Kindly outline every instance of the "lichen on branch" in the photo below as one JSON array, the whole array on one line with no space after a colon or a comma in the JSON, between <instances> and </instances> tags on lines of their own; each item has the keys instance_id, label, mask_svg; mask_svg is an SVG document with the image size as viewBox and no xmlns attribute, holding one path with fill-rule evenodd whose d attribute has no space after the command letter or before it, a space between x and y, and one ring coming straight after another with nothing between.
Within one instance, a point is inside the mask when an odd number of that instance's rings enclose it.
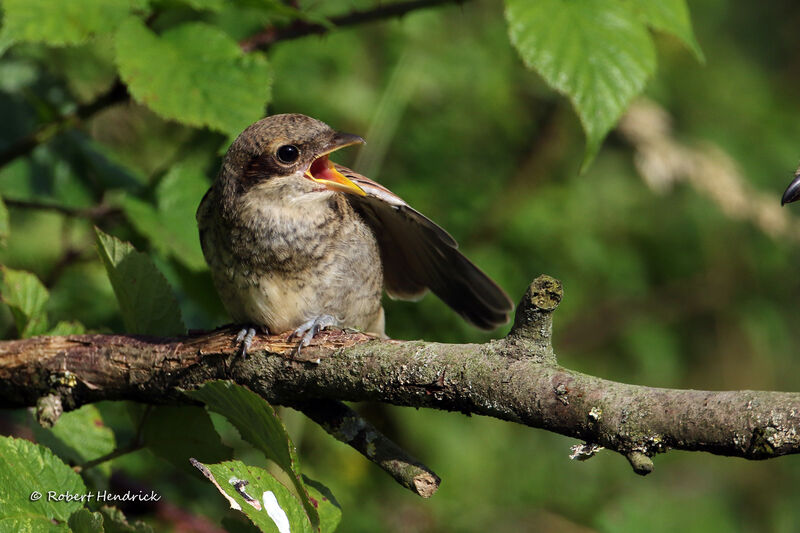
<instances>
[{"instance_id":1,"label":"lichen on branch","mask_svg":"<svg viewBox=\"0 0 800 533\"><path fill-rule=\"evenodd\" d=\"M753 391L708 391L665 389L619 383L569 370L557 365L550 338L551 320L562 294L559 281L544 275L533 282L518 309L514 328L506 338L483 344L445 344L420 341L381 340L365 334L325 331L303 350L301 359L293 356L294 344L284 335L256 337L247 360L236 356L235 328L190 337L162 338L122 335L81 335L0 342L0 408L34 406L44 397L52 404L55 396L66 411L95 401L127 399L156 404L187 401L180 391L195 388L212 379L230 379L253 390L273 404L308 407L310 400L378 401L403 406L424 407L490 416L574 437L586 443L574 455L585 460L603 447L623 454L639 475L653 471L652 457L673 448L754 459L762 459L800 452L800 393ZM424 473L439 486L436 476L407 455L405 465L416 465L413 475ZM317 416L324 418L316 404Z\"/></svg>"}]
</instances>

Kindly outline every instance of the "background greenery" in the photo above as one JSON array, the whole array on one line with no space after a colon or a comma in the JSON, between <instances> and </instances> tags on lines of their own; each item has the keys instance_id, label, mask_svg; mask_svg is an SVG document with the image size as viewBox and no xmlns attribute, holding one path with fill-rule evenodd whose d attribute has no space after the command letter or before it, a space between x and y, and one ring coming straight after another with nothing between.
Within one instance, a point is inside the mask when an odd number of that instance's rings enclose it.
<instances>
[{"instance_id":1,"label":"background greenery","mask_svg":"<svg viewBox=\"0 0 800 533\"><path fill-rule=\"evenodd\" d=\"M579 173L587 148L580 122L569 103L526 67L511 44L501 2L478 0L277 44L240 68L256 77L271 73L269 113L302 112L368 138L366 147L341 154L338 160L381 182L450 231L468 254L517 300L533 277L545 272L564 281L566 296L555 317L554 345L563 365L614 380L664 387L800 390L797 328L800 321L800 247L790 231L771 235L758 224L735 217L689 180L658 192L644 182L634 164L634 150L622 135L613 131L586 172ZM677 452L657 457L655 473L640 479L617 454L602 453L584 464L568 460L570 439L493 420L447 413L369 405L362 412L444 478L438 494L425 502L394 483L388 476L291 409L281 412L309 475L326 483L343 507L341 531L796 531L799 523L800 457L757 462ZM195 129L165 119L144 106L125 102L102 111L81 126L62 133L0 170L0 194L9 204L11 230L0 256L2 265L35 273L47 286L49 322L76 321L94 332L124 331L123 319L94 244L93 223L148 252L176 291L186 326L198 330L227 322L198 251L193 213L241 119L223 114L196 118L213 129ZM675 37L656 33L657 71L644 92L669 112L680 143L726 152L750 188L773 197L775 211L798 160L800 133L800 35L800 5L789 0L757 4L738 0L692 2L692 21L705 64ZM112 45L100 37L85 44L55 48L20 42L0 57L0 150L78 104L92 101L113 83ZM174 468L146 448L113 461L92 483L152 488L164 496L163 505L125 508L127 516L144 518L161 530L219 525L227 506L199 475ZM430 295L420 303L386 302L388 332L392 337L454 342L481 342L505 332L476 332ZM161 33L183 21L210 20L238 40L289 12L266 17L254 8L249 27L225 11L205 11L199 2L160 2L161 15L149 23ZM133 437L134 425L125 406L102 403L100 413L120 444ZM0 432L47 440L22 411L0 413ZM121 208L94 218L14 205L10 200L25 200L83 209L98 205ZM315 17L371 7L373 2L338 0L304 4ZM211 418L241 456L262 463L220 416ZM0 331L5 339L18 336L10 311L0 306ZM175 37L199 50L211 49L212 36ZM172 105L192 99L192 73L175 73L187 86ZM123 75L141 79L141 65L116 58ZM143 27L129 25L134 48L147 45ZM149 101L133 81L130 89L139 100Z\"/></svg>"}]
</instances>

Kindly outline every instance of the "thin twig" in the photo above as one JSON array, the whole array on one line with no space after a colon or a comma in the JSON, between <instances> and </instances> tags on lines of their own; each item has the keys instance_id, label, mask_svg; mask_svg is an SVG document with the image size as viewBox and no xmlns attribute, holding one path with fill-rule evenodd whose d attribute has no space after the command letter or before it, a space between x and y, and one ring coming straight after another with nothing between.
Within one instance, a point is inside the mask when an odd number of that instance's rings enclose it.
<instances>
[{"instance_id":1,"label":"thin twig","mask_svg":"<svg viewBox=\"0 0 800 533\"><path fill-rule=\"evenodd\" d=\"M695 146L679 140L672 130L672 118L666 110L657 103L644 99L639 99L632 104L615 129L619 136L635 150L634 162L639 173L649 188L657 194L665 194L681 183L688 183L700 194L709 198L729 219L747 221L773 239L780 240L800 241L800 222L787 210L783 209L774 192L761 190L752 185L752 180L748 180L731 156L720 147L708 142L701 146Z\"/></svg>"},{"instance_id":2,"label":"thin twig","mask_svg":"<svg viewBox=\"0 0 800 533\"><path fill-rule=\"evenodd\" d=\"M0 153L0 169L15 159L28 155L39 145L44 143L68 128L76 126L96 113L112 105L125 101L128 96L127 90L121 81L117 80L109 90L97 99L91 102L81 105L72 113L59 117L53 121L46 123L30 134L18 140Z\"/></svg>"},{"instance_id":3,"label":"thin twig","mask_svg":"<svg viewBox=\"0 0 800 533\"><path fill-rule=\"evenodd\" d=\"M126 446L117 448L105 455L87 462L82 465L72 468L77 472L81 472L92 468L106 462L139 450L143 448L144 444L139 441L134 441Z\"/></svg>"},{"instance_id":4,"label":"thin twig","mask_svg":"<svg viewBox=\"0 0 800 533\"><path fill-rule=\"evenodd\" d=\"M84 262L96 259L96 253L88 254L85 250L69 247L63 253L46 277L42 280L46 288L51 289L55 286L68 267L79 262Z\"/></svg>"},{"instance_id":5,"label":"thin twig","mask_svg":"<svg viewBox=\"0 0 800 533\"><path fill-rule=\"evenodd\" d=\"M400 484L424 498L429 498L437 491L441 479L431 470L400 447L352 409L341 402L326 400L308 400L293 406L317 423L336 439L352 447L392 476Z\"/></svg>"},{"instance_id":6,"label":"thin twig","mask_svg":"<svg viewBox=\"0 0 800 533\"><path fill-rule=\"evenodd\" d=\"M413 1L391 3L360 11L356 11L330 18L329 21L334 28L348 27L391 18L400 17L413 11L449 4L462 4L469 0L411 0ZM290 40L312 35L319 35L331 31L331 26L308 22L304 20L297 20L293 23L284 27L271 26L241 41L240 46L243 51L264 50L276 42Z\"/></svg>"},{"instance_id":7,"label":"thin twig","mask_svg":"<svg viewBox=\"0 0 800 533\"><path fill-rule=\"evenodd\" d=\"M13 208L27 209L46 210L53 211L68 217L79 218L85 218L94 221L102 220L114 215L121 213L120 208L102 203L98 205L86 208L77 208L53 203L9 198L4 197L3 200L6 205Z\"/></svg>"},{"instance_id":8,"label":"thin twig","mask_svg":"<svg viewBox=\"0 0 800 533\"><path fill-rule=\"evenodd\" d=\"M145 422L152 409L152 405L147 405L141 419L140 419L135 436L127 446L116 448L107 454L86 462L73 468L77 472L84 471L99 465L103 463L139 450L144 448L143 430Z\"/></svg>"}]
</instances>

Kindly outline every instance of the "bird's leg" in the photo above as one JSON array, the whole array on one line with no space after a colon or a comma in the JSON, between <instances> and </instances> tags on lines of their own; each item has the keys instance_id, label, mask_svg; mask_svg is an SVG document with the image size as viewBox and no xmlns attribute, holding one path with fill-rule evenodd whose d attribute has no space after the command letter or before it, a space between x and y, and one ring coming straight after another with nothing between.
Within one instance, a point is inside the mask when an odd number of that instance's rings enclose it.
<instances>
[{"instance_id":1,"label":"bird's leg","mask_svg":"<svg viewBox=\"0 0 800 533\"><path fill-rule=\"evenodd\" d=\"M309 345L314 336L324 328L337 325L338 321L333 316L325 314L326 315L321 315L302 324L292 332L289 338L291 339L299 337L302 337L295 349L295 353L299 354L301 348Z\"/></svg>"},{"instance_id":2,"label":"bird's leg","mask_svg":"<svg viewBox=\"0 0 800 533\"><path fill-rule=\"evenodd\" d=\"M243 358L247 358L247 352L252 344L253 339L256 333L256 329L253 327L243 327L239 332L236 337L235 342L240 345L240 353Z\"/></svg>"}]
</instances>

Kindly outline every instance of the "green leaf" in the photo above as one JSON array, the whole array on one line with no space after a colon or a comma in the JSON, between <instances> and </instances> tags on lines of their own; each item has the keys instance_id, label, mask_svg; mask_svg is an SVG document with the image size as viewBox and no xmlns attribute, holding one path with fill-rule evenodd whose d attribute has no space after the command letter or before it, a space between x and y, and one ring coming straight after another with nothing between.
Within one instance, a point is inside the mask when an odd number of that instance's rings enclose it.
<instances>
[{"instance_id":1,"label":"green leaf","mask_svg":"<svg viewBox=\"0 0 800 533\"><path fill-rule=\"evenodd\" d=\"M117 78L117 71L114 63L113 40L113 35L105 35L82 45L50 49L43 53L41 61L47 65L48 70L64 80L67 84L72 94L81 102L90 103L109 90Z\"/></svg>"},{"instance_id":2,"label":"green leaf","mask_svg":"<svg viewBox=\"0 0 800 533\"><path fill-rule=\"evenodd\" d=\"M260 533L261 530L256 526L245 516L241 518L235 515L227 515L220 522L222 529L228 533Z\"/></svg>"},{"instance_id":3,"label":"green leaf","mask_svg":"<svg viewBox=\"0 0 800 533\"><path fill-rule=\"evenodd\" d=\"M264 532L276 532L283 533L312 530L303 508L291 492L267 471L256 467L250 467L238 461L230 461L217 464L204 464L192 459L192 464L208 478L226 499L230 506L245 513L252 522Z\"/></svg>"},{"instance_id":4,"label":"green leaf","mask_svg":"<svg viewBox=\"0 0 800 533\"><path fill-rule=\"evenodd\" d=\"M0 284L0 297L10 307L20 338L27 338L44 333L48 328L48 322L44 307L49 298L49 294L47 290L37 277L29 272L13 270L6 267L0 267L0 274L2 274L2 284Z\"/></svg>"},{"instance_id":5,"label":"green leaf","mask_svg":"<svg viewBox=\"0 0 800 533\"><path fill-rule=\"evenodd\" d=\"M673 35L686 45L700 62L704 62L704 55L695 37L686 0L662 0L658 1L644 0L623 0L623 2L649 26L657 30Z\"/></svg>"},{"instance_id":6,"label":"green leaf","mask_svg":"<svg viewBox=\"0 0 800 533\"><path fill-rule=\"evenodd\" d=\"M220 380L207 383L199 389L185 393L190 397L203 402L212 410L226 417L237 429L245 440L261 451L285 471L292 481L310 520L315 529L319 527L319 515L309 496L301 478L299 463L296 450L283 424L273 407L262 398L248 389L230 382Z\"/></svg>"},{"instance_id":7,"label":"green leaf","mask_svg":"<svg viewBox=\"0 0 800 533\"><path fill-rule=\"evenodd\" d=\"M104 520L104 527L105 533L153 533L152 527L140 521L129 523L123 513L115 507L104 506L100 510Z\"/></svg>"},{"instance_id":8,"label":"green leaf","mask_svg":"<svg viewBox=\"0 0 800 533\"><path fill-rule=\"evenodd\" d=\"M10 224L9 213L6 206L1 197L0 198L0 246L4 246L9 235L10 231Z\"/></svg>"},{"instance_id":9,"label":"green leaf","mask_svg":"<svg viewBox=\"0 0 800 533\"><path fill-rule=\"evenodd\" d=\"M19 516L5 517L0 513L0 533L71 533L71 531L66 523L56 523L47 518L39 516L27 516L23 517Z\"/></svg>"},{"instance_id":10,"label":"green leaf","mask_svg":"<svg viewBox=\"0 0 800 533\"><path fill-rule=\"evenodd\" d=\"M220 11L224 9L226 5L226 0L182 0L183 3L189 6L194 9L198 10L202 10L216 12Z\"/></svg>"},{"instance_id":11,"label":"green leaf","mask_svg":"<svg viewBox=\"0 0 800 533\"><path fill-rule=\"evenodd\" d=\"M104 424L102 417L98 409L93 405L86 405L74 411L63 413L53 427L49 429L42 428L39 424L31 424L37 441L49 448L62 459L75 464L79 464L105 455L116 449L116 439L112 430ZM102 465L106 469L110 474L110 466Z\"/></svg>"},{"instance_id":12,"label":"green leaf","mask_svg":"<svg viewBox=\"0 0 800 533\"><path fill-rule=\"evenodd\" d=\"M47 331L47 335L55 336L78 335L83 334L87 331L84 325L76 321L59 321L54 327Z\"/></svg>"},{"instance_id":13,"label":"green leaf","mask_svg":"<svg viewBox=\"0 0 800 533\"><path fill-rule=\"evenodd\" d=\"M55 46L80 44L92 36L113 32L124 19L128 17L133 9L146 7L146 2L139 0L3 0L1 5L4 12L2 32L0 40L17 41L40 42Z\"/></svg>"},{"instance_id":14,"label":"green leaf","mask_svg":"<svg viewBox=\"0 0 800 533\"><path fill-rule=\"evenodd\" d=\"M73 513L84 506L80 499L67 500L65 495L80 496L86 494L86 489L79 475L55 456L49 449L26 440L0 436L0 510L2 516L0 527L6 527L6 520L34 518L41 518L66 522ZM36 490L42 496L38 499L32 495ZM52 497L61 497L63 501L55 501Z\"/></svg>"},{"instance_id":15,"label":"green leaf","mask_svg":"<svg viewBox=\"0 0 800 533\"><path fill-rule=\"evenodd\" d=\"M91 512L86 509L80 509L71 515L68 522L69 527L73 533L104 533L103 523L104 521L102 515L98 512Z\"/></svg>"},{"instance_id":16,"label":"green leaf","mask_svg":"<svg viewBox=\"0 0 800 533\"><path fill-rule=\"evenodd\" d=\"M206 264L200 245L195 216L198 207L210 185L208 179L199 171L187 165L175 165L159 184L156 193L160 218L165 228L169 228L170 246L176 257L188 267L197 270L204 268Z\"/></svg>"},{"instance_id":17,"label":"green leaf","mask_svg":"<svg viewBox=\"0 0 800 533\"><path fill-rule=\"evenodd\" d=\"M641 92L648 77L653 74L656 64L654 45L646 26L630 11L617 1L597 0L506 0L506 16L511 40L527 66L534 69L554 88L569 98L579 116L587 135L587 144L584 169L596 155L602 140L623 113L633 98Z\"/></svg>"},{"instance_id":18,"label":"green leaf","mask_svg":"<svg viewBox=\"0 0 800 533\"><path fill-rule=\"evenodd\" d=\"M146 419L143 431L144 442L155 454L171 462L179 468L188 472L194 471L189 462L189 457L194 457L203 462L218 462L232 458L233 450L222 443L206 410L201 407L191 406L160 406L152 409Z\"/></svg>"},{"instance_id":19,"label":"green leaf","mask_svg":"<svg viewBox=\"0 0 800 533\"><path fill-rule=\"evenodd\" d=\"M167 281L147 255L137 251L129 243L121 241L96 228L97 246L119 304L127 332L131 333L167 336L184 334L185 330L178 303Z\"/></svg>"},{"instance_id":20,"label":"green leaf","mask_svg":"<svg viewBox=\"0 0 800 533\"><path fill-rule=\"evenodd\" d=\"M123 197L120 202L127 217L134 227L151 241L160 252L171 255L193 271L202 270L206 264L200 246L195 218L195 212L209 185L208 181L200 171L189 165L175 165L159 184L156 191L157 209L148 203L133 197Z\"/></svg>"},{"instance_id":21,"label":"green leaf","mask_svg":"<svg viewBox=\"0 0 800 533\"><path fill-rule=\"evenodd\" d=\"M218 28L198 22L184 24L159 35L154 34L140 20L131 18L120 27L116 39L116 58L120 73L134 98L165 118L172 119L197 127L207 127L232 135L240 132L251 123L262 117L270 92L271 75L266 58L262 53L244 54L236 42Z\"/></svg>"},{"instance_id":22,"label":"green leaf","mask_svg":"<svg viewBox=\"0 0 800 533\"><path fill-rule=\"evenodd\" d=\"M15 44L15 40L13 36L10 35L0 27L0 57L2 57L8 48Z\"/></svg>"},{"instance_id":23,"label":"green leaf","mask_svg":"<svg viewBox=\"0 0 800 533\"><path fill-rule=\"evenodd\" d=\"M330 533L336 530L341 520L342 512L341 507L329 489L321 483L311 479L304 475L302 477L305 486L310 496L316 503L320 519L320 527L322 533Z\"/></svg>"},{"instance_id":24,"label":"green leaf","mask_svg":"<svg viewBox=\"0 0 800 533\"><path fill-rule=\"evenodd\" d=\"M66 523L55 523L44 517L37 516L37 517L26 516L24 517L15 516L7 518L0 517L0 533L26 533L30 532L37 533L71 533L71 531Z\"/></svg>"}]
</instances>

